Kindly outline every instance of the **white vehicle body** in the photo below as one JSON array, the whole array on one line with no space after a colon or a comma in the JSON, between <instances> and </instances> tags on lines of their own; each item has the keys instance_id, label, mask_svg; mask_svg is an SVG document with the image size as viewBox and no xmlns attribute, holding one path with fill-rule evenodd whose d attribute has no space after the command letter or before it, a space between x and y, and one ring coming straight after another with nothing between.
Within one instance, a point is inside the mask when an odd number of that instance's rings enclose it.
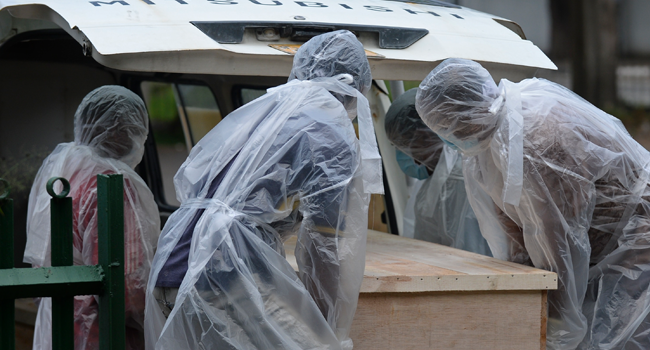
<instances>
[{"instance_id":1,"label":"white vehicle body","mask_svg":"<svg viewBox=\"0 0 650 350\"><path fill-rule=\"evenodd\" d=\"M506 19L454 5L432 0L335 0L300 1L278 0L73 0L28 1L24 0L0 0L0 157L13 157L26 139L40 142L49 147L71 139L72 116L79 101L93 86L110 83L119 84L139 76L157 80L172 79L204 80L212 89L217 99L225 99L224 115L238 106L228 101L228 91L218 92L221 86L235 86L229 79L251 84L260 81L267 86L280 84L289 74L295 48L305 37L334 29L349 29L356 33L367 51L373 75L377 82L369 97L389 190L395 231L401 231L403 212L407 199L407 179L396 164L394 148L386 138L383 125L383 117L390 104L383 81L422 80L442 59L460 57L478 61L490 70L495 79L506 78L517 81L533 75L537 69L557 69L551 60L526 37L517 24ZM21 59L23 54L11 54L12 40L41 28L60 28L79 44L79 52L95 61L94 71L77 70L59 59L46 64ZM31 102L49 104L47 108L24 107ZM44 81L56 81L56 87L48 90ZM18 122L17 117L25 118L30 124ZM81 75L78 82L70 75ZM26 91L32 91L34 96L25 96ZM49 98L48 93L61 97ZM161 186L154 181L149 186Z\"/></svg>"},{"instance_id":2,"label":"white vehicle body","mask_svg":"<svg viewBox=\"0 0 650 350\"><path fill-rule=\"evenodd\" d=\"M441 60L451 57L467 58L486 63L495 71L499 66L508 65L500 75L530 74L538 68L555 69L555 65L532 43L526 39L518 25L505 19L449 4L445 7L396 1L374 0L329 0L307 1L271 0L165 0L79 1L57 0L37 2L17 0L1 0L0 7L16 18L43 19L52 21L65 30L81 44L89 45L94 59L104 66L124 70L213 74L239 74L269 76L289 76L292 57L268 45L293 43L285 38L272 42L258 40L253 30L247 30L239 44L220 43L210 38L193 24L199 22L255 24L259 27L265 24L282 23L297 26L330 26L334 24L352 29L362 26L413 29L425 30L427 34L404 49L381 48L376 34L361 32L360 39L365 48L382 56L371 60L374 79L395 80L420 80Z\"/></svg>"}]
</instances>

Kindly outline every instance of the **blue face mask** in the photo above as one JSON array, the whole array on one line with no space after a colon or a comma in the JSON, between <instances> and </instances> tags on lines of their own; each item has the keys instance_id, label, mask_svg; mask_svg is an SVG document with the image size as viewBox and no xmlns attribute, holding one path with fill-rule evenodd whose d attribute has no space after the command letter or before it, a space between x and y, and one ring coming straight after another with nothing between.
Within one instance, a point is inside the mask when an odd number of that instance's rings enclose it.
<instances>
[{"instance_id":1,"label":"blue face mask","mask_svg":"<svg viewBox=\"0 0 650 350\"><path fill-rule=\"evenodd\" d=\"M396 158L399 165L402 171L407 175L416 179L423 180L429 177L428 171L425 165L422 164L418 165L411 157L397 149L396 152Z\"/></svg>"}]
</instances>

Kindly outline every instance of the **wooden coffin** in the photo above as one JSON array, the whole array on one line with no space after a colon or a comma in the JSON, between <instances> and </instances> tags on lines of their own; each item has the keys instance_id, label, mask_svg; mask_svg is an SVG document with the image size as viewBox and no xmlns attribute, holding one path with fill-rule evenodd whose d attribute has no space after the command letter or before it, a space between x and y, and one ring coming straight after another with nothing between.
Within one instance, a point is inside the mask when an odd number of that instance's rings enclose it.
<instances>
[{"instance_id":1,"label":"wooden coffin","mask_svg":"<svg viewBox=\"0 0 650 350\"><path fill-rule=\"evenodd\" d=\"M368 234L365 273L351 335L355 350L406 349L480 349L511 350L545 349L546 331L547 291L557 289L557 274L448 247L370 230ZM292 238L285 245L287 258L297 271L297 266L293 255L296 239Z\"/></svg>"}]
</instances>

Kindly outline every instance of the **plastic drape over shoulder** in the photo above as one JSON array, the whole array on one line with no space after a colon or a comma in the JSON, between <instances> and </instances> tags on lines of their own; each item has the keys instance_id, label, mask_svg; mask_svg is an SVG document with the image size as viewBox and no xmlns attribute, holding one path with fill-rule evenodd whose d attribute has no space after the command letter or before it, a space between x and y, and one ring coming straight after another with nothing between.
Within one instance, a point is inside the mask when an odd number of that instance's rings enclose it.
<instances>
[{"instance_id":1,"label":"plastic drape over shoulder","mask_svg":"<svg viewBox=\"0 0 650 350\"><path fill-rule=\"evenodd\" d=\"M488 73L477 63L464 60L444 61L423 81L417 99L417 107L424 121L435 131L465 152L464 173L468 194L483 233L495 257L528 264L559 273L558 290L549 292L549 316L547 342L549 349L650 349L650 199L649 172L650 153L631 138L619 120L603 112L570 91L554 83L539 79L525 80L517 84L503 80L496 90Z\"/></svg>"},{"instance_id":2,"label":"plastic drape over shoulder","mask_svg":"<svg viewBox=\"0 0 650 350\"><path fill-rule=\"evenodd\" d=\"M468 202L462 172L462 159L459 153L444 144L443 140L423 122L416 110L415 104L417 89L411 89L403 94L392 103L385 116L385 128L388 138L397 148L428 168L434 173L419 186L415 186L415 190L405 209L405 228L413 226L413 233L408 233L409 237L445 245L485 255L490 255L489 249L479 229L477 220Z\"/></svg>"},{"instance_id":3,"label":"plastic drape over shoulder","mask_svg":"<svg viewBox=\"0 0 650 350\"><path fill-rule=\"evenodd\" d=\"M140 98L128 90L118 86L104 86L93 91L84 98L75 115L75 142L60 144L44 161L36 177L29 198L27 225L27 242L24 261L35 266L50 266L50 196L45 189L47 181L52 177L64 177L70 181L73 204L73 252L75 265L97 265L97 204L96 175L121 173L124 177L125 281L127 328L127 349L137 349L143 346L145 290L151 262L160 227L159 214L151 192L143 181L132 169L140 160L147 134L148 120L144 104ZM75 296L75 349L98 349L98 305L94 296ZM44 298L40 303L35 328L34 349L51 349L51 298Z\"/></svg>"},{"instance_id":4,"label":"plastic drape over shoulder","mask_svg":"<svg viewBox=\"0 0 650 350\"><path fill-rule=\"evenodd\" d=\"M348 334L355 311L364 269L368 206L371 192L383 190L380 170L368 178L365 169L381 166L367 100L361 93L349 85L353 80L347 75L306 81L292 80L233 112L203 138L194 148L175 176L175 184L181 208L170 216L159 241L147 294L147 349L349 349L353 346ZM191 238L187 271L178 291L174 307L166 320L154 294L161 271L185 232L190 232ZM299 269L298 276L284 257L283 240L295 234L299 236L295 254ZM358 140L346 110L337 97L356 97L360 136Z\"/></svg>"}]
</instances>

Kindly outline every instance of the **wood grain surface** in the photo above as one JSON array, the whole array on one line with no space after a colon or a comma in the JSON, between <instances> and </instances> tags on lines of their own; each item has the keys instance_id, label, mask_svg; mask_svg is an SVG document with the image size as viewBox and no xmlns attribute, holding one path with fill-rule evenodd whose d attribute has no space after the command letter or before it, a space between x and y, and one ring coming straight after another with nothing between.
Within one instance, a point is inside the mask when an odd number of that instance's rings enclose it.
<instances>
[{"instance_id":1,"label":"wood grain surface","mask_svg":"<svg viewBox=\"0 0 650 350\"><path fill-rule=\"evenodd\" d=\"M555 273L504 261L432 243L369 230L368 235L365 270L361 293L420 292L443 291L478 291L501 290L552 290L557 288L557 277ZM285 242L286 258L297 271L297 265L293 254L297 238L293 237Z\"/></svg>"},{"instance_id":2,"label":"wood grain surface","mask_svg":"<svg viewBox=\"0 0 650 350\"><path fill-rule=\"evenodd\" d=\"M376 350L386 349L415 350L425 349L438 350L454 349L471 350L483 349L496 350L534 350L545 349L546 345L545 329L546 325L546 291L493 291L491 292L441 292L419 293L375 293L361 294L350 336L354 343L354 349L361 350L369 349Z\"/></svg>"}]
</instances>

